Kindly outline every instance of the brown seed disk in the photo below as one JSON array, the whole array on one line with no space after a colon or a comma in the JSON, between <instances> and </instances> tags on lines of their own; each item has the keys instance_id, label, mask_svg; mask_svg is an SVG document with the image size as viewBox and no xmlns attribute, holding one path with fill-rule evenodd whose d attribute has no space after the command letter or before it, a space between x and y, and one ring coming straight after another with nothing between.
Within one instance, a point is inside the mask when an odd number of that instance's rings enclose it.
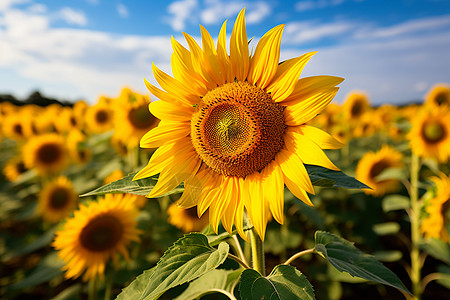
<instances>
[{"instance_id":1,"label":"brown seed disk","mask_svg":"<svg viewBox=\"0 0 450 300\"><path fill-rule=\"evenodd\" d=\"M202 99L201 103L197 106L191 122L191 138L195 149L205 164L221 175L244 177L256 171L260 171L271 162L279 151L284 145L284 135L286 128L284 121L284 107L274 102L270 95L259 88L244 82L231 82L208 92Z\"/></svg>"}]
</instances>

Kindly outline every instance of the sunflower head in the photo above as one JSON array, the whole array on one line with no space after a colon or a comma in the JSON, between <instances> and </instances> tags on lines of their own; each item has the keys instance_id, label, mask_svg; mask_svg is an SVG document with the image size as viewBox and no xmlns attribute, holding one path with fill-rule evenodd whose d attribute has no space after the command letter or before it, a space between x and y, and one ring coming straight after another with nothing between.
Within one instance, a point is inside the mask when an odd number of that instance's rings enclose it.
<instances>
[{"instance_id":1,"label":"sunflower head","mask_svg":"<svg viewBox=\"0 0 450 300\"><path fill-rule=\"evenodd\" d=\"M337 170L321 149L337 149L343 145L323 131L306 124L327 106L338 91L337 85L344 79L330 76L316 76L299 79L304 66L315 53L310 53L279 63L281 38L284 26L280 25L268 31L258 42L253 53L250 53L245 24L245 14L243 9L238 16L231 34L228 54L226 36L226 23L222 26L216 46L209 32L201 26L203 50L191 36L184 34L189 50L173 39L172 72L173 78L153 65L153 73L161 89L146 81L147 88L160 100L150 103L150 112L161 121L158 126L145 134L139 144L144 148L157 148L148 165L136 175L135 179L148 177L160 173L158 182L148 197L160 196L184 182L185 190L177 204L185 209L197 206L199 216L209 210L209 220L216 233L220 221L229 233L235 223L239 234L245 238L243 230L243 216L246 211L260 236L264 238L267 221L272 215L279 223L283 223L283 192L285 184L300 200L312 205L306 192L315 193L305 168L304 164L314 164Z\"/></svg>"},{"instance_id":2,"label":"sunflower head","mask_svg":"<svg viewBox=\"0 0 450 300\"><path fill-rule=\"evenodd\" d=\"M366 112L370 109L370 104L368 96L365 92L357 91L353 91L347 95L345 101L343 105L343 109L344 115L348 120L352 121L357 120Z\"/></svg>"},{"instance_id":3,"label":"sunflower head","mask_svg":"<svg viewBox=\"0 0 450 300\"><path fill-rule=\"evenodd\" d=\"M83 278L86 281L97 276L103 277L107 262L112 259L116 267L118 267L118 256L119 252L126 260L129 260L129 254L127 248L132 241L139 241L140 230L136 228L138 211L134 207L135 195L127 194L107 194L104 198L100 198L97 202L92 202L87 205L80 205L79 210L75 211L73 217L68 219L61 230L57 232L53 245L58 252L58 257L66 263L63 269L67 271L65 275L68 278L76 278L84 273Z\"/></svg>"},{"instance_id":4,"label":"sunflower head","mask_svg":"<svg viewBox=\"0 0 450 300\"><path fill-rule=\"evenodd\" d=\"M445 106L439 107L433 106L435 107L424 107L422 111L413 119L411 131L408 135L412 151L417 155L423 157L434 158L441 162L446 162L450 156L450 110Z\"/></svg>"},{"instance_id":5,"label":"sunflower head","mask_svg":"<svg viewBox=\"0 0 450 300\"><path fill-rule=\"evenodd\" d=\"M88 131L94 133L100 133L108 131L113 129L113 111L110 106L109 102L99 100L98 104L88 107L86 114L86 126Z\"/></svg>"},{"instance_id":6,"label":"sunflower head","mask_svg":"<svg viewBox=\"0 0 450 300\"><path fill-rule=\"evenodd\" d=\"M39 195L38 213L42 215L43 219L49 222L57 222L68 216L76 206L78 195L75 191L70 181L65 177L61 176L47 183L42 189Z\"/></svg>"},{"instance_id":7,"label":"sunflower head","mask_svg":"<svg viewBox=\"0 0 450 300\"><path fill-rule=\"evenodd\" d=\"M435 106L449 106L450 108L450 85L441 83L435 85L430 89L425 97L425 103L426 105Z\"/></svg>"},{"instance_id":8,"label":"sunflower head","mask_svg":"<svg viewBox=\"0 0 450 300\"><path fill-rule=\"evenodd\" d=\"M3 172L7 180L13 182L19 178L21 174L25 173L28 169L25 165L22 157L20 156L14 156L14 157L7 161L3 170Z\"/></svg>"},{"instance_id":9,"label":"sunflower head","mask_svg":"<svg viewBox=\"0 0 450 300\"><path fill-rule=\"evenodd\" d=\"M387 193L397 190L400 186L398 180L389 179L383 180L377 179L378 176L385 171L392 168L399 168L403 167L403 155L392 147L384 144L378 152L367 152L358 163L356 170L357 178L373 189L364 190L366 194L371 194L375 196L381 196Z\"/></svg>"}]
</instances>

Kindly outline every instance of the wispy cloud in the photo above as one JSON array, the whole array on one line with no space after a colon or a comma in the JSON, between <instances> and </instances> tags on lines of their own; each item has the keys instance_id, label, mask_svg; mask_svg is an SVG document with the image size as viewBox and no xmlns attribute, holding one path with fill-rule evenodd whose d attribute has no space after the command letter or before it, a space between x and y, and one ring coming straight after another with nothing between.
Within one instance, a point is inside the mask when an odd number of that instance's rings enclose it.
<instances>
[{"instance_id":1,"label":"wispy cloud","mask_svg":"<svg viewBox=\"0 0 450 300\"><path fill-rule=\"evenodd\" d=\"M83 12L81 11L75 10L69 7L63 7L57 14L55 18L57 18L61 19L65 21L70 25L86 26L88 22L87 18Z\"/></svg>"},{"instance_id":2,"label":"wispy cloud","mask_svg":"<svg viewBox=\"0 0 450 300\"><path fill-rule=\"evenodd\" d=\"M129 16L128 8L124 5L124 4L121 3L117 4L116 8L118 13L121 18L128 18Z\"/></svg>"},{"instance_id":3,"label":"wispy cloud","mask_svg":"<svg viewBox=\"0 0 450 300\"><path fill-rule=\"evenodd\" d=\"M197 8L198 5L197 0L182 0L173 2L168 6L167 10L171 16L166 18L166 21L174 30L179 31L183 30L185 28L185 24L188 20L192 18L192 11Z\"/></svg>"},{"instance_id":4,"label":"wispy cloud","mask_svg":"<svg viewBox=\"0 0 450 300\"><path fill-rule=\"evenodd\" d=\"M339 5L345 2L345 0L306 0L304 1L300 1L295 4L295 9L300 12L303 12L311 10L327 8L327 7L331 7Z\"/></svg>"},{"instance_id":5,"label":"wispy cloud","mask_svg":"<svg viewBox=\"0 0 450 300\"><path fill-rule=\"evenodd\" d=\"M284 32L285 36L285 43L292 44L301 44L306 42L319 41L325 38L331 37L335 38L348 33L355 29L356 24L350 23L352 22L342 21L326 23L320 23L316 21L310 21L306 22L292 22L287 24Z\"/></svg>"}]
</instances>

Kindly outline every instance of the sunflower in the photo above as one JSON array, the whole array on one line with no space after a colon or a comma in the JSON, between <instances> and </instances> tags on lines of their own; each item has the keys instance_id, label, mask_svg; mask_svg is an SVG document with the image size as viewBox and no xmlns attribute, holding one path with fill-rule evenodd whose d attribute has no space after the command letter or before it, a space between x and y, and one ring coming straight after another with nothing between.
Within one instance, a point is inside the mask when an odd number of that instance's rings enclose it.
<instances>
[{"instance_id":1,"label":"sunflower","mask_svg":"<svg viewBox=\"0 0 450 300\"><path fill-rule=\"evenodd\" d=\"M62 108L54 124L58 132L62 133L66 133L73 129L77 129L81 128L81 126L79 120L76 116L72 108L70 107L66 107Z\"/></svg>"},{"instance_id":2,"label":"sunflower","mask_svg":"<svg viewBox=\"0 0 450 300\"><path fill-rule=\"evenodd\" d=\"M449 235L447 227L448 223L448 218L446 214L450 206L450 178L443 173L439 173L439 177L432 177L431 180L435 183L436 187L436 195L428 204L425 209L428 215L422 222L421 226L421 230L426 238L434 238L441 239L445 242L449 242Z\"/></svg>"},{"instance_id":3,"label":"sunflower","mask_svg":"<svg viewBox=\"0 0 450 300\"><path fill-rule=\"evenodd\" d=\"M86 163L91 160L92 153L91 149L86 146L86 137L79 129L75 129L70 130L69 134L67 136L67 146L69 154L72 160L77 163L82 164Z\"/></svg>"},{"instance_id":4,"label":"sunflower","mask_svg":"<svg viewBox=\"0 0 450 300\"><path fill-rule=\"evenodd\" d=\"M114 117L115 129L114 134L117 138L122 140L128 147L137 147L142 136L151 129L157 126L160 121L150 113L148 107L150 101L149 97L137 94L126 88L122 92L115 106L114 113Z\"/></svg>"},{"instance_id":5,"label":"sunflower","mask_svg":"<svg viewBox=\"0 0 450 300\"><path fill-rule=\"evenodd\" d=\"M99 102L95 105L87 108L85 123L86 121L86 126L89 132L96 133L102 133L113 129L113 112L109 103L107 103L104 101Z\"/></svg>"},{"instance_id":6,"label":"sunflower","mask_svg":"<svg viewBox=\"0 0 450 300\"><path fill-rule=\"evenodd\" d=\"M62 269L67 271L65 275L68 278L77 278L84 273L83 278L86 281L97 276L103 277L106 264L111 257L116 267L118 267L118 252L128 261L129 259L129 253L126 247L133 241L139 241L140 230L136 228L138 212L134 207L134 202L135 196L130 194L107 194L104 198L100 198L97 202L92 202L87 205L82 204L74 213L73 217L69 218L60 231L56 232L56 236L52 246L58 251L58 257L64 261L65 265Z\"/></svg>"},{"instance_id":7,"label":"sunflower","mask_svg":"<svg viewBox=\"0 0 450 300\"><path fill-rule=\"evenodd\" d=\"M366 93L359 91L354 91L349 93L346 97L345 101L342 108L344 116L351 121L358 121L359 118L370 109L369 99Z\"/></svg>"},{"instance_id":8,"label":"sunflower","mask_svg":"<svg viewBox=\"0 0 450 300\"><path fill-rule=\"evenodd\" d=\"M16 181L20 176L28 170L25 166L23 159L21 156L14 156L14 157L10 159L7 161L3 170L4 176L5 174L6 179L12 182Z\"/></svg>"},{"instance_id":9,"label":"sunflower","mask_svg":"<svg viewBox=\"0 0 450 300\"><path fill-rule=\"evenodd\" d=\"M63 170L66 166L68 162L68 154L62 137L57 134L49 133L32 137L24 146L23 151L24 162L26 167L30 169L34 168L41 174L55 173Z\"/></svg>"},{"instance_id":10,"label":"sunflower","mask_svg":"<svg viewBox=\"0 0 450 300\"><path fill-rule=\"evenodd\" d=\"M424 108L412 122L412 127L407 137L408 137L412 151L417 155L421 157L425 157L437 159L440 162L446 163L450 155L450 110L445 106L439 106L441 107Z\"/></svg>"},{"instance_id":11,"label":"sunflower","mask_svg":"<svg viewBox=\"0 0 450 300\"><path fill-rule=\"evenodd\" d=\"M169 206L168 211L169 219L169 223L173 225L181 230L185 233L202 231L208 224L208 211L200 217L198 217L197 212L197 208L193 207L186 209L181 208L174 203Z\"/></svg>"},{"instance_id":12,"label":"sunflower","mask_svg":"<svg viewBox=\"0 0 450 300\"><path fill-rule=\"evenodd\" d=\"M3 134L7 137L17 141L22 141L26 138L27 134L28 121L24 118L17 112L13 112L2 118L2 126Z\"/></svg>"},{"instance_id":13,"label":"sunflower","mask_svg":"<svg viewBox=\"0 0 450 300\"><path fill-rule=\"evenodd\" d=\"M148 197L159 197L184 182L185 189L177 204L184 208L197 207L199 217L209 208L209 220L216 233L220 220L227 231L231 232L234 222L240 235L245 238L243 230L244 208L262 240L270 213L279 223L283 223L283 197L284 183L299 199L312 206L308 193L315 193L304 164L314 164L338 170L321 149L337 149L343 145L323 131L305 124L323 110L334 97L343 78L328 76L318 76L298 79L304 66L315 53L310 53L279 63L281 37L284 26L280 25L270 30L261 38L252 55L250 56L243 9L238 16L230 40L230 56L226 49L226 23L222 26L216 50L209 32L201 26L203 50L188 33L184 35L190 51L173 39L172 71L174 79L153 65L153 70L156 80L164 91L146 81L147 88L160 100L150 103L150 112L161 120L158 126L147 133L142 139L140 145L144 148L157 148L146 167L136 174L135 179L144 178L160 173L158 181Z\"/></svg>"},{"instance_id":14,"label":"sunflower","mask_svg":"<svg viewBox=\"0 0 450 300\"><path fill-rule=\"evenodd\" d=\"M39 194L38 214L42 215L43 219L49 222L58 222L68 216L71 211L76 207L78 196L73 187L71 182L65 176L61 176L49 182L44 186Z\"/></svg>"},{"instance_id":15,"label":"sunflower","mask_svg":"<svg viewBox=\"0 0 450 300\"><path fill-rule=\"evenodd\" d=\"M399 181L392 179L380 180L376 178L384 171L391 168L399 168L403 167L403 161L402 163L403 156L400 152L387 145L383 145L379 151L375 152L370 151L365 154L358 163L356 170L356 177L362 182L369 186L372 190L368 189L364 190L366 194L371 194L375 196L380 196L393 191L399 188Z\"/></svg>"},{"instance_id":16,"label":"sunflower","mask_svg":"<svg viewBox=\"0 0 450 300\"><path fill-rule=\"evenodd\" d=\"M445 106L450 106L450 85L440 83L442 84L437 84L435 85L430 89L425 97L425 104L427 105L438 106L447 105Z\"/></svg>"}]
</instances>

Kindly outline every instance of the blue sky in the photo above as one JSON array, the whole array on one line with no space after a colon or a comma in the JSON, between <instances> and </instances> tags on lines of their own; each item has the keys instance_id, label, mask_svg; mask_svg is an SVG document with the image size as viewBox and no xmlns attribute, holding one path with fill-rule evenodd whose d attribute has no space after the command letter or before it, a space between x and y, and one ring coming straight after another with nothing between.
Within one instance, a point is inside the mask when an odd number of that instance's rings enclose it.
<instances>
[{"instance_id":1,"label":"blue sky","mask_svg":"<svg viewBox=\"0 0 450 300\"><path fill-rule=\"evenodd\" d=\"M21 99L34 90L39 90L47 96L74 101L82 99L94 104L100 94L115 97L124 85L142 93L147 93L143 81L144 77L155 84L151 71L151 62L170 74L171 36L182 42L182 32L186 32L199 40L199 24L203 24L215 38L224 20L228 19L228 34L238 13L245 6L248 37L254 37L252 45L269 29L279 24L286 24L283 36L281 58L286 59L311 51L318 51L304 70L302 76L329 74L346 78L336 98L336 102L342 102L348 92L355 90L367 91L374 105L385 103L404 103L411 100L420 100L432 85L439 82L450 83L450 0L331 0L263 1L184 0L176 1L60 0L0 0L0 93L10 93Z\"/></svg>"}]
</instances>

